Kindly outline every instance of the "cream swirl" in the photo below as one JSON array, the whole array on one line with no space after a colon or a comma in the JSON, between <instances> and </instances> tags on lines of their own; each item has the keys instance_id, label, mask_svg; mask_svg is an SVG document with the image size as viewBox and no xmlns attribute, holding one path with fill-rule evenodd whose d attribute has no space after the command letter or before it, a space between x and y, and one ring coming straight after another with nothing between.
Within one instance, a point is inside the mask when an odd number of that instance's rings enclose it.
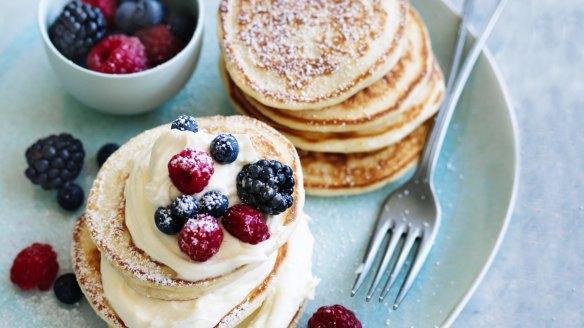
<instances>
[{"instance_id":1,"label":"cream swirl","mask_svg":"<svg viewBox=\"0 0 584 328\"><path fill-rule=\"evenodd\" d=\"M155 260L166 265L176 272L180 278L193 281L219 276L230 272L243 265L260 263L268 260L279 246L286 242L292 225L282 225L283 215L271 216L267 220L272 238L257 245L251 245L240 241L226 232L219 252L207 262L194 262L179 249L177 236L168 236L158 230L154 221L154 213L159 206L167 206L181 194L172 183L168 175L167 165L172 156L187 148L193 148L209 152L211 140L216 136L202 132L193 133L169 129L158 138L151 148L146 148L135 155L125 189L125 221L135 245ZM215 171L206 188L197 197L208 191L215 190L220 191L228 197L230 206L240 202L236 190L236 177L243 166L258 159L258 156L249 137L245 135L234 135L238 140L240 151L236 161L227 165L215 163Z\"/></svg>"}]
</instances>

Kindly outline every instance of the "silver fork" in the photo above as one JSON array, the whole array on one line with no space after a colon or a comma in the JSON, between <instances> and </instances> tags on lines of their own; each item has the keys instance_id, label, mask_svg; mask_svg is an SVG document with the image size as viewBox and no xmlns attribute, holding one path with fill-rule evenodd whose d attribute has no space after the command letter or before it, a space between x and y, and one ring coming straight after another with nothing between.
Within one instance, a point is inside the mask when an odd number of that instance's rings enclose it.
<instances>
[{"instance_id":1,"label":"silver fork","mask_svg":"<svg viewBox=\"0 0 584 328\"><path fill-rule=\"evenodd\" d=\"M466 23L471 14L473 0L465 2L463 17L459 27L455 52L452 61L452 66L446 90L444 102L429 135L417 169L412 178L389 195L383 205L365 257L352 289L351 296L355 295L369 273L387 235L390 237L382 259L366 297L367 302L371 299L388 268L397 249L396 260L379 298L381 303L395 282L408 257L413 249L413 260L393 305L394 310L398 308L409 290L427 258L440 226L441 218L441 209L435 195L433 180L433 175L438 156L452 115L466 83L487 39L508 0L500 1L480 37L474 44L464 61L462 69L458 72L466 38Z\"/></svg>"}]
</instances>

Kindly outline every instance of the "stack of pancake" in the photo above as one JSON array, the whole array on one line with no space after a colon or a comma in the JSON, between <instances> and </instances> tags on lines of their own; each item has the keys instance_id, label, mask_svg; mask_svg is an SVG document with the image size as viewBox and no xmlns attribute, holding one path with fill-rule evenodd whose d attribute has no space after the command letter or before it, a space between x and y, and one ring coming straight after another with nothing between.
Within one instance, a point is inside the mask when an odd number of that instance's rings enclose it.
<instances>
[{"instance_id":1,"label":"stack of pancake","mask_svg":"<svg viewBox=\"0 0 584 328\"><path fill-rule=\"evenodd\" d=\"M189 132L175 132L167 125L146 131L131 140L114 153L101 168L90 193L85 214L77 223L73 235L72 257L74 270L83 292L96 313L111 327L257 327L290 328L296 325L305 301L310 298L318 281L312 276L312 256L314 240L307 224L308 219L303 211L304 193L300 163L294 146L275 130L256 120L241 116L221 117L197 118L199 130L196 134ZM153 217L156 206L149 203L149 191L155 190L157 197L171 192L166 164L171 155L198 142L205 144L220 133L230 133L237 137L241 147L237 162L222 166L217 164L209 185L225 193L231 205L238 203L235 182L240 166L254 157L275 159L293 168L295 180L299 182L293 193L294 205L280 215L266 215L271 237L256 245L246 244L225 232L219 252L206 262L193 261L178 249L177 235L166 235L157 230ZM162 163L161 182L153 175L158 167L157 163Z\"/></svg>"},{"instance_id":2,"label":"stack of pancake","mask_svg":"<svg viewBox=\"0 0 584 328\"><path fill-rule=\"evenodd\" d=\"M228 95L237 111L268 123L290 139L299 151L304 173L306 193L327 196L355 194L376 189L398 178L417 162L431 124L431 119L439 108L444 92L444 78L433 54L427 30L421 18L406 0L368 0L322 1L293 0L266 1L223 0L219 9L219 34L222 53L221 70Z\"/></svg>"}]
</instances>

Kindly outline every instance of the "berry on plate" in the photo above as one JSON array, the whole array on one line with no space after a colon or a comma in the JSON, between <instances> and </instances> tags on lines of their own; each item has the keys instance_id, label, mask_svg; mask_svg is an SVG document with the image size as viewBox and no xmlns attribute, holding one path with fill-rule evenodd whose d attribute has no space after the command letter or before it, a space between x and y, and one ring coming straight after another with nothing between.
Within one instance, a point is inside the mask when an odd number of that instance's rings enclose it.
<instances>
[{"instance_id":1,"label":"berry on plate","mask_svg":"<svg viewBox=\"0 0 584 328\"><path fill-rule=\"evenodd\" d=\"M210 179L214 172L214 164L212 159L207 152L196 150L191 148L187 148L171 158L168 164L169 177L178 190L185 194L191 195L202 191L208 184Z\"/></svg>"},{"instance_id":2,"label":"berry on plate","mask_svg":"<svg viewBox=\"0 0 584 328\"><path fill-rule=\"evenodd\" d=\"M243 203L247 204L263 213L270 214L278 214L283 212L292 206L293 202L292 194L295 184L292 169L286 165L282 165L279 161L260 160L254 163L245 165L239 173L237 177L237 192L239 197Z\"/></svg>"},{"instance_id":3,"label":"berry on plate","mask_svg":"<svg viewBox=\"0 0 584 328\"><path fill-rule=\"evenodd\" d=\"M115 23L115 15L117 7L117 3L116 0L82 0L82 2L90 5L95 8L99 9L103 15L108 27L111 29Z\"/></svg>"},{"instance_id":4,"label":"berry on plate","mask_svg":"<svg viewBox=\"0 0 584 328\"><path fill-rule=\"evenodd\" d=\"M211 155L216 162L223 164L228 164L233 162L236 160L239 153L239 145L237 139L233 135L229 134L220 134L213 139L211 143L210 149Z\"/></svg>"},{"instance_id":5,"label":"berry on plate","mask_svg":"<svg viewBox=\"0 0 584 328\"><path fill-rule=\"evenodd\" d=\"M11 281L24 291L38 287L39 290L44 291L49 290L58 272L59 266L57 262L57 255L51 246L47 244L35 243L20 251L14 260L10 272L10 277Z\"/></svg>"},{"instance_id":6,"label":"berry on plate","mask_svg":"<svg viewBox=\"0 0 584 328\"><path fill-rule=\"evenodd\" d=\"M81 187L75 183L69 182L59 189L57 195L57 201L60 206L64 209L70 211L74 211L78 209L83 203L84 199L84 193Z\"/></svg>"},{"instance_id":7,"label":"berry on plate","mask_svg":"<svg viewBox=\"0 0 584 328\"><path fill-rule=\"evenodd\" d=\"M224 215L222 221L224 228L232 235L241 241L254 245L266 240L270 238L269 229L261 213L245 204L237 204L228 209Z\"/></svg>"},{"instance_id":8,"label":"berry on plate","mask_svg":"<svg viewBox=\"0 0 584 328\"><path fill-rule=\"evenodd\" d=\"M153 67L161 64L171 59L184 48L184 42L172 33L167 25L160 24L140 30L135 34L141 41L145 47L150 66Z\"/></svg>"},{"instance_id":9,"label":"berry on plate","mask_svg":"<svg viewBox=\"0 0 584 328\"><path fill-rule=\"evenodd\" d=\"M199 211L199 204L197 200L194 196L190 195L182 195L177 197L171 206L171 214L174 218L179 219L185 222L190 218L194 217Z\"/></svg>"},{"instance_id":10,"label":"berry on plate","mask_svg":"<svg viewBox=\"0 0 584 328\"><path fill-rule=\"evenodd\" d=\"M182 115L180 116L171 123L171 129L176 129L180 131L185 131L198 132L198 125L195 118L191 116L186 115Z\"/></svg>"},{"instance_id":11,"label":"berry on plate","mask_svg":"<svg viewBox=\"0 0 584 328\"><path fill-rule=\"evenodd\" d=\"M223 232L217 220L209 215L202 214L188 220L181 231L178 240L180 249L194 261L203 262L208 260L218 252L223 239Z\"/></svg>"},{"instance_id":12,"label":"berry on plate","mask_svg":"<svg viewBox=\"0 0 584 328\"><path fill-rule=\"evenodd\" d=\"M69 59L79 63L82 63L93 45L97 44L105 35L106 31L106 24L102 12L88 4L83 4L78 1L72 1L65 6L62 12L49 28L49 37L53 44L62 55Z\"/></svg>"},{"instance_id":13,"label":"berry on plate","mask_svg":"<svg viewBox=\"0 0 584 328\"><path fill-rule=\"evenodd\" d=\"M134 34L137 30L158 24L161 22L164 14L162 4L156 0L139 0L137 1L126 1L120 4L116 12L115 19L117 27L126 34Z\"/></svg>"},{"instance_id":14,"label":"berry on plate","mask_svg":"<svg viewBox=\"0 0 584 328\"><path fill-rule=\"evenodd\" d=\"M87 67L91 70L108 74L128 74L143 71L148 68L148 62L146 53L144 47L138 38L134 37L129 37L122 35L110 35L97 44L90 52L87 58Z\"/></svg>"},{"instance_id":15,"label":"berry on plate","mask_svg":"<svg viewBox=\"0 0 584 328\"><path fill-rule=\"evenodd\" d=\"M226 195L218 191L209 191L202 196L199 201L201 213L208 214L216 218L221 217L227 211L229 202Z\"/></svg>"},{"instance_id":16,"label":"berry on plate","mask_svg":"<svg viewBox=\"0 0 584 328\"><path fill-rule=\"evenodd\" d=\"M60 188L70 181L74 180L79 174L82 168L85 154L81 141L66 133L62 133L58 135L54 135L38 140L26 150L25 154L28 166L25 172L26 177L34 184L39 184L44 189L56 189Z\"/></svg>"},{"instance_id":17,"label":"berry on plate","mask_svg":"<svg viewBox=\"0 0 584 328\"><path fill-rule=\"evenodd\" d=\"M156 211L154 216L155 224L160 231L165 234L170 235L174 235L181 231L185 222L185 220L173 216L171 208L167 207L159 207Z\"/></svg>"},{"instance_id":18,"label":"berry on plate","mask_svg":"<svg viewBox=\"0 0 584 328\"><path fill-rule=\"evenodd\" d=\"M77 281L75 274L71 273L67 273L60 276L55 282L53 286L53 290L58 300L65 304L74 304L78 302L83 296L81 289Z\"/></svg>"},{"instance_id":19,"label":"berry on plate","mask_svg":"<svg viewBox=\"0 0 584 328\"><path fill-rule=\"evenodd\" d=\"M100 167L104 164L107 159L120 147L118 144L113 143L109 143L107 144L106 144L100 148L97 154L97 162Z\"/></svg>"},{"instance_id":20,"label":"berry on plate","mask_svg":"<svg viewBox=\"0 0 584 328\"><path fill-rule=\"evenodd\" d=\"M309 320L307 327L310 328L361 328L362 325L353 312L342 306L343 305L321 306L312 316Z\"/></svg>"}]
</instances>

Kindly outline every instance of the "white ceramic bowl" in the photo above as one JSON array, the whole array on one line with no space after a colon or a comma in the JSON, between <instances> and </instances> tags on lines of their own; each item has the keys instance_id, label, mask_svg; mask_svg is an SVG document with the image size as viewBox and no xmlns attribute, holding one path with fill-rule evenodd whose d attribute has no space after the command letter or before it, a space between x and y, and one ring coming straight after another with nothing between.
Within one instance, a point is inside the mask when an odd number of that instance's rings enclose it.
<instances>
[{"instance_id":1,"label":"white ceramic bowl","mask_svg":"<svg viewBox=\"0 0 584 328\"><path fill-rule=\"evenodd\" d=\"M104 74L92 71L78 65L65 57L55 48L48 36L48 28L58 16L64 7L70 0L40 0L38 15L38 23L40 31L50 63L66 90L81 102L100 111L114 114L127 115L141 113L155 109L176 95L184 86L192 75L198 61L202 45L204 24L204 0L182 0L164 1L171 4L178 3L186 6L195 16L197 20L197 26L191 39L182 51L169 61L151 69L137 73L121 75Z\"/></svg>"}]
</instances>

